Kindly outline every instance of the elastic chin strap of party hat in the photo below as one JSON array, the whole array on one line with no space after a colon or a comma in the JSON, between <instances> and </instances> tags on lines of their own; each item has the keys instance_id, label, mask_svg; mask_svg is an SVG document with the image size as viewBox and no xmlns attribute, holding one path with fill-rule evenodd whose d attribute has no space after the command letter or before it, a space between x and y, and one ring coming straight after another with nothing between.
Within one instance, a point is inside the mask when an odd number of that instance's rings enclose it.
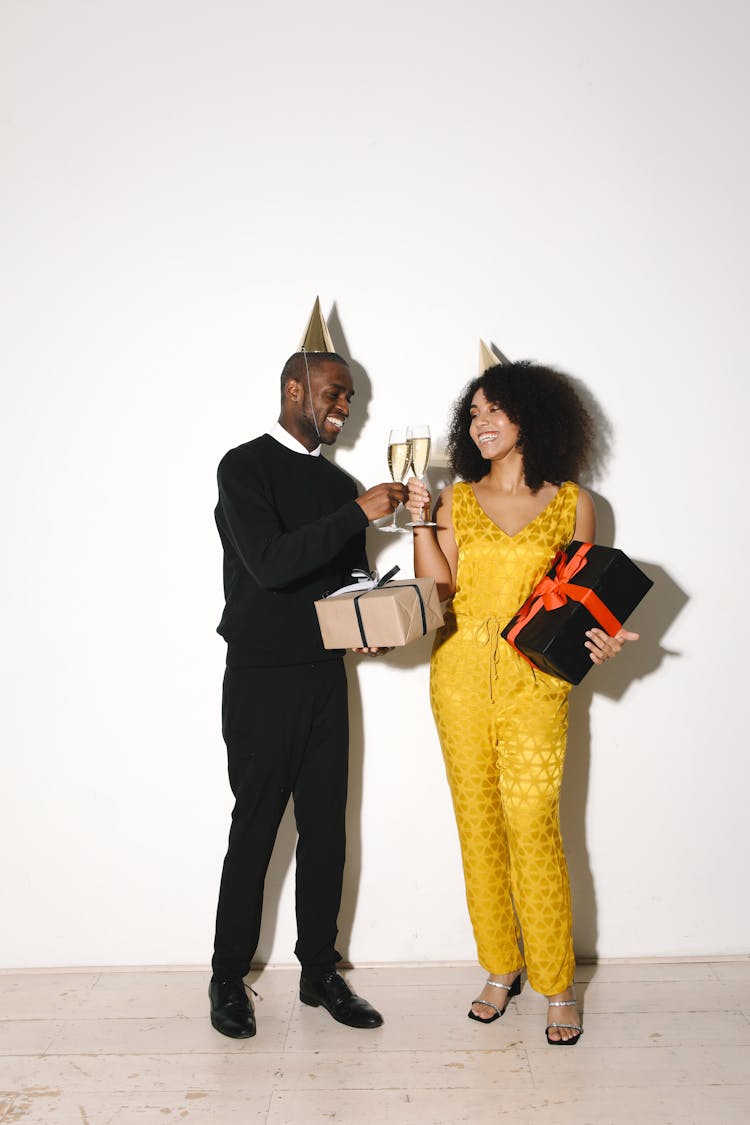
<instances>
[{"instance_id":1,"label":"elastic chin strap of party hat","mask_svg":"<svg viewBox=\"0 0 750 1125\"><path fill-rule=\"evenodd\" d=\"M308 398L311 416L319 442L321 441L321 436L315 415L313 407L310 374L306 351L303 346L301 349L305 363L307 384L308 392Z\"/></svg>"}]
</instances>

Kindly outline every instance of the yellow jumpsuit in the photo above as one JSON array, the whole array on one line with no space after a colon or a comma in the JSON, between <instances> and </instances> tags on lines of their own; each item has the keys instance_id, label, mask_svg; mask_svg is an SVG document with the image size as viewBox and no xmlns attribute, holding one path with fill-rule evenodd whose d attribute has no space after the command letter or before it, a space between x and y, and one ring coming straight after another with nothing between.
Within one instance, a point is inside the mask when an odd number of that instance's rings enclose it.
<instances>
[{"instance_id":1,"label":"yellow jumpsuit","mask_svg":"<svg viewBox=\"0 0 750 1125\"><path fill-rule=\"evenodd\" d=\"M481 966L491 974L504 974L526 966L531 987L547 996L564 991L573 982L574 962L569 884L559 825L559 798L565 752L570 684L531 668L499 634L547 570L555 553L573 539L579 486L566 481L544 510L515 536L508 536L482 511L468 482L454 485L452 516L458 551L457 587L445 624L437 636L431 662L431 702L444 755L460 839L468 905Z\"/></svg>"}]
</instances>

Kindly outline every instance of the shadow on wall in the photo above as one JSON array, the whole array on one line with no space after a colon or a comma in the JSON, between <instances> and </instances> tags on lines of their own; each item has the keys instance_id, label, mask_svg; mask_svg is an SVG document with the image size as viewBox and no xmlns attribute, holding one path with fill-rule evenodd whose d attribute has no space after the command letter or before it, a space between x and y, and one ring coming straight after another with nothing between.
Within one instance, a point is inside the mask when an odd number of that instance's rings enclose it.
<instances>
[{"instance_id":1,"label":"shadow on wall","mask_svg":"<svg viewBox=\"0 0 750 1125\"><path fill-rule=\"evenodd\" d=\"M634 558L635 563L654 581L654 586L627 622L628 628L641 634L639 642L627 645L617 659L591 671L571 693L568 745L561 801L561 820L572 890L576 954L581 958L595 958L598 951L598 931L595 893L586 836L586 814L590 776L591 752L590 713L594 693L615 700L622 700L633 683L655 672L666 658L678 658L681 654L663 647L661 640L688 601L688 596L662 567ZM615 523L613 509L602 496L592 492L597 514L597 543L613 547L615 540ZM599 747L601 753L608 753L608 747Z\"/></svg>"},{"instance_id":2,"label":"shadow on wall","mask_svg":"<svg viewBox=\"0 0 750 1125\"><path fill-rule=\"evenodd\" d=\"M336 305L334 302L327 321L337 352L348 364L352 375L354 394L350 406L350 413L346 424L334 447L328 451L328 455L335 460L335 450L340 449L352 450L366 425L369 414L369 406L372 396L372 384L364 367L352 358L341 323Z\"/></svg>"}]
</instances>

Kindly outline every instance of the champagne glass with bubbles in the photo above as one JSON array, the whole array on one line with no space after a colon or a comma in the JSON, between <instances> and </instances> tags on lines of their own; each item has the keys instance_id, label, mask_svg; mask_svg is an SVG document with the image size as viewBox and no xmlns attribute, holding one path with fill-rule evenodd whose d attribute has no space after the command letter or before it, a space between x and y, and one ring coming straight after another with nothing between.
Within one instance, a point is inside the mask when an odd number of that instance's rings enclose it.
<instances>
[{"instance_id":1,"label":"champagne glass with bubbles","mask_svg":"<svg viewBox=\"0 0 750 1125\"><path fill-rule=\"evenodd\" d=\"M393 481L403 483L408 473L411 462L411 443L406 429L391 429L388 440L388 466ZM397 526L396 519L399 504L394 511L391 523L381 526L379 530L390 533L404 533L405 529Z\"/></svg>"},{"instance_id":2,"label":"champagne glass with bubbles","mask_svg":"<svg viewBox=\"0 0 750 1125\"><path fill-rule=\"evenodd\" d=\"M407 430L407 437L410 447L411 465L414 474L422 483L429 463L431 444L431 438L429 426L425 425L412 425ZM407 526L411 527L430 526L437 526L433 520L423 518L410 522Z\"/></svg>"}]
</instances>

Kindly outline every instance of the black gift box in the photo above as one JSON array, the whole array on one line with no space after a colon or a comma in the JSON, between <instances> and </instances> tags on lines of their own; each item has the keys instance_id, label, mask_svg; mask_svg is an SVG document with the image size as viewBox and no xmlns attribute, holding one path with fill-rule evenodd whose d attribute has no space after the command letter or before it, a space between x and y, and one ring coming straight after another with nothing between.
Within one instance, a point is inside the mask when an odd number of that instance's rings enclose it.
<instances>
[{"instance_id":1,"label":"black gift box","mask_svg":"<svg viewBox=\"0 0 750 1125\"><path fill-rule=\"evenodd\" d=\"M597 627L613 636L654 584L621 550L574 541L557 558L553 567L502 632L503 637L542 671L575 684L580 682L593 665L589 650L585 646L587 630Z\"/></svg>"}]
</instances>

